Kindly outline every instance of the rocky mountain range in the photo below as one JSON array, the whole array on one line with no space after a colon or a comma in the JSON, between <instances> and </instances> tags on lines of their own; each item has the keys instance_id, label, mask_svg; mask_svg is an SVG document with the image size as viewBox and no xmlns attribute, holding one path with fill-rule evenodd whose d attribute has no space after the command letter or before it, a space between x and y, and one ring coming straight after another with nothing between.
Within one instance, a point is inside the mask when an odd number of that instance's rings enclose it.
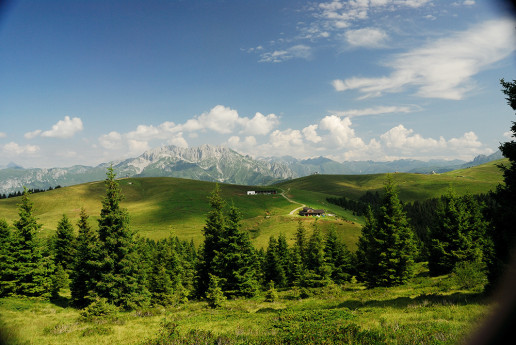
<instances>
[{"instance_id":1,"label":"rocky mountain range","mask_svg":"<svg viewBox=\"0 0 516 345\"><path fill-rule=\"evenodd\" d=\"M173 146L165 146L150 150L135 158L104 163L94 167L86 166L74 166L66 168L55 168L47 169L37 168L25 169L13 163L0 171L0 195L23 190L23 186L30 188L46 189L57 186L66 186L105 179L106 168L112 165L119 177L175 177L235 184L254 185L266 185L282 180L305 176L316 173L327 174L368 174L390 172L410 172L421 173L442 172L480 164L503 157L500 152L488 156L482 155L469 162L457 160L452 161L438 160L423 161L406 159L389 162L357 161L342 163L323 157L301 160L291 157L271 157L255 159L247 155L243 155L231 149L219 146L203 145L198 147L184 148Z\"/></svg>"}]
</instances>

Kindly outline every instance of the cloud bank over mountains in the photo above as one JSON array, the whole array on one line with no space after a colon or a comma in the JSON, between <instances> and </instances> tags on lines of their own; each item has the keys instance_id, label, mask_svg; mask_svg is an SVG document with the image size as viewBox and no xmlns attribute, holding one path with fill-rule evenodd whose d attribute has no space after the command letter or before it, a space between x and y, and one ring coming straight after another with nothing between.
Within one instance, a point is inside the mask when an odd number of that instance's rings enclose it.
<instances>
[{"instance_id":1,"label":"cloud bank over mountains","mask_svg":"<svg viewBox=\"0 0 516 345\"><path fill-rule=\"evenodd\" d=\"M133 130L123 133L114 131L101 135L97 141L84 148L85 151L96 152L101 162L109 158L122 158L137 155L153 147L164 145L173 145L184 147L195 145L215 133L224 145L242 153L256 157L263 156L280 156L289 155L298 158L307 158L317 156L326 156L338 161L355 160L373 160L382 161L403 158L426 159L470 159L479 154L488 154L494 151L480 142L477 135L472 130L454 138L435 138L425 137L400 124L373 138L366 140L354 129L353 116L376 116L384 114L409 112L411 107L382 107L350 110L342 113L323 116L319 121L300 128L282 128L280 116L273 114L264 115L258 111L253 117L242 116L234 109L218 104L210 110L179 124L172 122L164 122L158 125L140 124ZM83 127L81 119L66 117L48 131L40 132L38 136L66 139L78 133ZM12 142L1 146L2 153L15 159L19 155L37 156L40 151L38 146L29 144L24 146Z\"/></svg>"},{"instance_id":2,"label":"cloud bank over mountains","mask_svg":"<svg viewBox=\"0 0 516 345\"><path fill-rule=\"evenodd\" d=\"M387 116L391 114L408 113L419 109L409 106L396 107L388 106L381 106L373 108L354 109L324 116L319 120L306 126L294 128L284 128L279 115L256 112L252 117L241 116L235 109L222 105L217 105L208 111L177 124L169 121L156 125L140 124L133 130L123 133L112 131L102 135L95 141L84 145L83 149L100 161L137 155L151 148L163 145L173 145L181 147L195 146L203 142L204 137L209 138L216 134L220 144L254 157L265 156L280 156L289 155L300 159L318 156L326 156L338 161L357 160L370 160L383 161L404 158L427 159L469 159L480 154L489 154L494 151L481 143L474 132L469 131L458 137L448 138L441 137L437 138L424 137L402 123L370 139L366 139L357 132L353 123L353 117L372 116ZM85 128L79 117L71 118L67 116L58 122L49 130L28 132L26 138L55 138L67 141ZM0 147L1 153L19 161L20 155L36 158L42 149L38 145L19 145L13 141ZM61 154L66 157L67 148L64 144Z\"/></svg>"}]
</instances>

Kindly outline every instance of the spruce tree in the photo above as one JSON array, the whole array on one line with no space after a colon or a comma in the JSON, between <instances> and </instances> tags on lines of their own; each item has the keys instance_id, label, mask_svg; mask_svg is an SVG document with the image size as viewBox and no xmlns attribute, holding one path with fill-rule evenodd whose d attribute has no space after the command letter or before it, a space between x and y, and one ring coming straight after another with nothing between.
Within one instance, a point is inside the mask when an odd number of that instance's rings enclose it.
<instances>
[{"instance_id":1,"label":"spruce tree","mask_svg":"<svg viewBox=\"0 0 516 345\"><path fill-rule=\"evenodd\" d=\"M482 263L485 249L485 230L486 226L483 220L478 203L470 195L463 198L459 198L451 187L447 194L442 197L437 209L437 217L436 222L431 230L431 243L429 249L429 258L428 262L430 273L436 275L451 273L457 263L462 262L473 262Z\"/></svg>"},{"instance_id":2,"label":"spruce tree","mask_svg":"<svg viewBox=\"0 0 516 345\"><path fill-rule=\"evenodd\" d=\"M200 253L197 272L196 287L196 292L199 297L205 297L210 281L210 276L213 272L213 261L218 252L220 252L221 238L225 228L225 217L223 211L225 204L220 194L221 193L219 185L217 184L208 198L211 208L207 216L206 223L203 229L204 241Z\"/></svg>"},{"instance_id":3,"label":"spruce tree","mask_svg":"<svg viewBox=\"0 0 516 345\"><path fill-rule=\"evenodd\" d=\"M304 262L306 258L307 241L306 234L306 230L304 227L302 219L298 219L298 226L296 230L295 239L295 245L297 248L298 252L301 257L301 260Z\"/></svg>"},{"instance_id":4,"label":"spruce tree","mask_svg":"<svg viewBox=\"0 0 516 345\"><path fill-rule=\"evenodd\" d=\"M99 228L99 255L98 259L99 269L99 279L94 290L100 298L106 298L108 302L126 309L131 309L147 303L149 295L145 285L145 278L139 268L139 258L134 234L129 227L129 217L127 211L120 206L123 196L114 171L112 167L107 170L106 189L106 195L102 203L101 215L98 220Z\"/></svg>"},{"instance_id":5,"label":"spruce tree","mask_svg":"<svg viewBox=\"0 0 516 345\"><path fill-rule=\"evenodd\" d=\"M292 246L289 251L288 272L289 273L288 280L288 286L295 286L299 287L302 283L305 275L305 263L302 258L301 253L301 248L297 245Z\"/></svg>"},{"instance_id":6,"label":"spruce tree","mask_svg":"<svg viewBox=\"0 0 516 345\"><path fill-rule=\"evenodd\" d=\"M385 192L378 211L374 216L370 209L366 218L366 223L362 230L362 234L359 239L357 253L361 278L365 281L368 287L383 286L391 286L403 284L412 276L415 252L415 247L412 231L409 226L405 213L397 195L392 179L390 177L385 187Z\"/></svg>"},{"instance_id":7,"label":"spruce tree","mask_svg":"<svg viewBox=\"0 0 516 345\"><path fill-rule=\"evenodd\" d=\"M76 240L73 227L69 219L66 215L63 215L58 223L56 232L55 237L53 242L54 250L54 259L56 266L59 265L65 270L65 272L69 273L73 265L76 253Z\"/></svg>"},{"instance_id":8,"label":"spruce tree","mask_svg":"<svg viewBox=\"0 0 516 345\"><path fill-rule=\"evenodd\" d=\"M266 251L263 272L264 270L264 281L268 283L272 281L277 286L286 286L286 274L282 265L280 259L278 255L278 242L272 235L269 239L269 243Z\"/></svg>"},{"instance_id":9,"label":"spruce tree","mask_svg":"<svg viewBox=\"0 0 516 345\"><path fill-rule=\"evenodd\" d=\"M510 141L501 144L499 148L504 157L508 158L508 164L499 166L503 172L504 184L498 185L495 195L496 205L493 216L493 222L494 226L491 235L493 243L493 254L489 260L488 271L488 278L491 286L496 285L501 276L507 269L513 255L516 244L516 232L515 228L516 220L516 140L516 121L512 121ZM509 82L501 79L502 91L506 96L507 104L514 110L516 110L516 80Z\"/></svg>"},{"instance_id":10,"label":"spruce tree","mask_svg":"<svg viewBox=\"0 0 516 345\"><path fill-rule=\"evenodd\" d=\"M255 253L247 235L240 230L240 221L242 217L237 208L232 204L229 209L226 218L225 227L220 240L220 246L214 259L213 273L219 276L222 282L222 290L230 295L251 297L258 291L258 282L254 263L255 261Z\"/></svg>"},{"instance_id":11,"label":"spruce tree","mask_svg":"<svg viewBox=\"0 0 516 345\"><path fill-rule=\"evenodd\" d=\"M170 266L177 266L177 259L171 249L167 244L166 241L159 241L155 247L152 254L149 281L149 290L151 294L151 303L155 305L170 305L173 301L173 296L177 283L177 272L173 271Z\"/></svg>"},{"instance_id":12,"label":"spruce tree","mask_svg":"<svg viewBox=\"0 0 516 345\"><path fill-rule=\"evenodd\" d=\"M29 198L29 191L24 187L24 192L21 198L21 202L18 206L19 219L14 224L15 230L13 234L12 249L14 267L14 273L16 285L15 292L17 294L28 296L48 296L51 288L51 273L52 269L48 260L44 260L42 249L37 237L37 233L41 227L34 215L34 207L33 203Z\"/></svg>"},{"instance_id":13,"label":"spruce tree","mask_svg":"<svg viewBox=\"0 0 516 345\"><path fill-rule=\"evenodd\" d=\"M313 231L308 242L306 253L306 258L307 274L305 278L305 285L308 287L318 287L328 285L331 272L329 267L326 263L323 248L323 242L318 225L317 220L315 220L313 227Z\"/></svg>"},{"instance_id":14,"label":"spruce tree","mask_svg":"<svg viewBox=\"0 0 516 345\"><path fill-rule=\"evenodd\" d=\"M335 227L332 226L329 231L326 237L324 248L325 261L329 265L331 273L331 279L336 283L342 283L350 279L351 265L351 254L347 248L347 246L338 239Z\"/></svg>"},{"instance_id":15,"label":"spruce tree","mask_svg":"<svg viewBox=\"0 0 516 345\"><path fill-rule=\"evenodd\" d=\"M223 306L223 303L226 299L220 286L220 279L216 276L210 273L208 274L209 278L208 287L206 293L206 300L208 301L208 305L212 308L218 308Z\"/></svg>"},{"instance_id":16,"label":"spruce tree","mask_svg":"<svg viewBox=\"0 0 516 345\"><path fill-rule=\"evenodd\" d=\"M91 227L88 221L89 217L83 207L80 213L80 217L77 224L78 228L77 249L72 271L70 275L71 280L70 285L72 304L80 308L87 307L94 299L96 284L99 278L98 271L100 267L98 259L99 244L97 234Z\"/></svg>"},{"instance_id":17,"label":"spruce tree","mask_svg":"<svg viewBox=\"0 0 516 345\"><path fill-rule=\"evenodd\" d=\"M8 224L4 219L0 219L0 297L8 295L14 292L16 287L16 281L14 273L14 260L12 250L12 233L10 228Z\"/></svg>"},{"instance_id":18,"label":"spruce tree","mask_svg":"<svg viewBox=\"0 0 516 345\"><path fill-rule=\"evenodd\" d=\"M287 240L284 234L280 233L278 237L277 244L277 254L279 261L281 267L285 273L285 277L286 279L284 284L277 286L284 289L288 284L288 280L291 274L289 267L289 260L290 260L289 256L290 252Z\"/></svg>"}]
</instances>

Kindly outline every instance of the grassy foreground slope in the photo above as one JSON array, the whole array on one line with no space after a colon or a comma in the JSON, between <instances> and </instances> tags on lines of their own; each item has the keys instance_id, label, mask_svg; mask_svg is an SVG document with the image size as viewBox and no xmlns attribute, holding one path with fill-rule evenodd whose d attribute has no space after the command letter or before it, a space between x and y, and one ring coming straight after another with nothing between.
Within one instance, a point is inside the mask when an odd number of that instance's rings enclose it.
<instances>
[{"instance_id":1,"label":"grassy foreground slope","mask_svg":"<svg viewBox=\"0 0 516 345\"><path fill-rule=\"evenodd\" d=\"M346 344L457 344L466 337L471 336L475 327L489 314L492 307L477 288L464 289L457 285L451 276L428 277L426 269L419 264L419 274L406 285L396 287L367 289L357 283L347 283L341 286L332 285L325 288L314 289L312 297L301 299L297 290L280 291L278 300L266 303L264 293L250 299L227 300L221 309L210 309L206 302L194 301L168 307L158 307L128 312L118 312L103 319L87 320L82 318L79 311L62 304L33 299L11 297L0 299L0 330L4 331L9 344L149 344L280 344L344 343L339 341L325 341L324 337L335 338L346 329L357 329L358 333L348 335Z\"/></svg>"}]
</instances>

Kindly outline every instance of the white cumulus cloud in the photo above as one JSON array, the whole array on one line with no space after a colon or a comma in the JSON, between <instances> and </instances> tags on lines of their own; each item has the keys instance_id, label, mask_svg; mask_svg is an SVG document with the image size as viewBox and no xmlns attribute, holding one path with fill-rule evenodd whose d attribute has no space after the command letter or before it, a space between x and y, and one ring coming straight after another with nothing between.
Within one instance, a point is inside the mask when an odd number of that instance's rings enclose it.
<instances>
[{"instance_id":1,"label":"white cumulus cloud","mask_svg":"<svg viewBox=\"0 0 516 345\"><path fill-rule=\"evenodd\" d=\"M306 140L307 140L314 143L318 143L322 141L322 137L320 137L317 133L317 131L318 125L314 124L315 125L310 125L306 127L302 130L302 132Z\"/></svg>"},{"instance_id":2,"label":"white cumulus cloud","mask_svg":"<svg viewBox=\"0 0 516 345\"><path fill-rule=\"evenodd\" d=\"M416 133L415 135L413 129L407 129L402 125L400 124L380 136L381 139L387 148L394 148L405 152L420 151L429 151L438 148L443 148L446 146L446 142L442 136L439 140L431 138L425 138Z\"/></svg>"},{"instance_id":3,"label":"white cumulus cloud","mask_svg":"<svg viewBox=\"0 0 516 345\"><path fill-rule=\"evenodd\" d=\"M102 147L112 150L121 148L122 146L122 135L115 131L110 132L110 133L103 135L99 138L99 142Z\"/></svg>"},{"instance_id":4,"label":"white cumulus cloud","mask_svg":"<svg viewBox=\"0 0 516 345\"><path fill-rule=\"evenodd\" d=\"M25 133L24 136L27 139L31 139L35 137L36 137L41 134L42 130L36 129L38 130L36 130L29 132Z\"/></svg>"},{"instance_id":5,"label":"white cumulus cloud","mask_svg":"<svg viewBox=\"0 0 516 345\"><path fill-rule=\"evenodd\" d=\"M194 131L204 129L208 129L223 134L231 133L233 130L239 118L238 112L228 107L217 105L208 112L206 112L198 116L188 120L183 126L184 129L188 131Z\"/></svg>"},{"instance_id":6,"label":"white cumulus cloud","mask_svg":"<svg viewBox=\"0 0 516 345\"><path fill-rule=\"evenodd\" d=\"M45 131L41 132L41 136L46 137L65 138L69 138L73 136L77 132L83 130L83 124L81 119L77 117L71 118L69 116L65 116L64 120L61 120L54 124L50 130ZM38 132L35 131L31 133Z\"/></svg>"},{"instance_id":7,"label":"white cumulus cloud","mask_svg":"<svg viewBox=\"0 0 516 345\"><path fill-rule=\"evenodd\" d=\"M244 133L256 135L265 135L269 133L272 129L278 125L279 121L278 117L274 114L270 114L266 116L258 112L257 112L254 117L250 119L246 117L238 119L238 123L242 126L242 132Z\"/></svg>"},{"instance_id":8,"label":"white cumulus cloud","mask_svg":"<svg viewBox=\"0 0 516 345\"><path fill-rule=\"evenodd\" d=\"M39 151L40 149L38 146L34 145L20 145L14 142L10 142L2 146L2 151L6 154L10 156L15 155L29 154L33 154Z\"/></svg>"}]
</instances>

